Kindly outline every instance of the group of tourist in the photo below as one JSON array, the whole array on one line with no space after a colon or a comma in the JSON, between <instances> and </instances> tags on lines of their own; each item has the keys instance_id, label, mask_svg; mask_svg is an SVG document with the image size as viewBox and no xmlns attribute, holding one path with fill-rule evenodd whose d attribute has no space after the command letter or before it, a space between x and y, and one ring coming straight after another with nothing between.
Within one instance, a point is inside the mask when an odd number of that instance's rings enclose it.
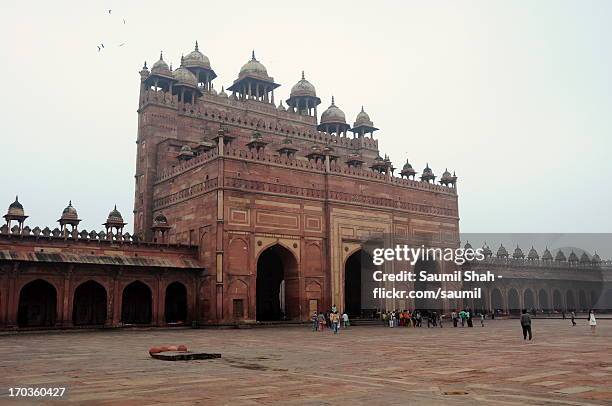
<instances>
[{"instance_id":1,"label":"group of tourist","mask_svg":"<svg viewBox=\"0 0 612 406\"><path fill-rule=\"evenodd\" d=\"M341 314L337 311L337 307L333 305L330 310L324 313L322 312L318 313L314 311L311 317L312 329L313 332L317 331L322 332L328 329L332 330L334 334L338 334L340 328L348 328L350 325L348 314L345 312Z\"/></svg>"},{"instance_id":2,"label":"group of tourist","mask_svg":"<svg viewBox=\"0 0 612 406\"><path fill-rule=\"evenodd\" d=\"M428 327L443 327L443 322L446 316L445 314L436 311L404 310L381 311L380 318L384 325L392 328L397 327L423 327L423 323L426 322ZM470 308L451 312L451 320L454 327L462 326L473 327L473 321L474 313ZM479 313L481 325L484 328L485 313Z\"/></svg>"}]
</instances>

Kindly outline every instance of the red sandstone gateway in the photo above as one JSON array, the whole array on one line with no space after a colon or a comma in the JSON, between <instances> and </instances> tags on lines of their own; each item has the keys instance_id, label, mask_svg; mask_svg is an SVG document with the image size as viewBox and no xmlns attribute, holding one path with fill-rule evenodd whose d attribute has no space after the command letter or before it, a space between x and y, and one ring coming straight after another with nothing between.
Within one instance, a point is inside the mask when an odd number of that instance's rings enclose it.
<instances>
[{"instance_id":1,"label":"red sandstone gateway","mask_svg":"<svg viewBox=\"0 0 612 406\"><path fill-rule=\"evenodd\" d=\"M162 56L148 69L146 63L140 73L134 225L134 235L123 234L124 220L116 209L110 213L103 232L79 230L76 210L71 204L65 210L57 230L24 227L23 207L10 209L0 236L0 266L2 270L0 326L11 327L94 325L116 326L139 324L207 324L280 320L308 320L313 311L323 311L333 304L352 315L387 306L386 302L361 303L361 254L364 242L384 234L403 244L458 247L457 177L445 170L438 185L428 164L419 181L413 179L417 173L407 161L397 178L391 160L381 157L373 133L378 130L362 107L351 127L334 99L318 121L317 109L321 101L303 72L285 104L275 102L274 92L279 86L253 54L226 92L212 86L216 76L209 59L196 48L183 58L180 67L172 72ZM408 302L395 305L404 308L415 306Z\"/></svg>"}]
</instances>

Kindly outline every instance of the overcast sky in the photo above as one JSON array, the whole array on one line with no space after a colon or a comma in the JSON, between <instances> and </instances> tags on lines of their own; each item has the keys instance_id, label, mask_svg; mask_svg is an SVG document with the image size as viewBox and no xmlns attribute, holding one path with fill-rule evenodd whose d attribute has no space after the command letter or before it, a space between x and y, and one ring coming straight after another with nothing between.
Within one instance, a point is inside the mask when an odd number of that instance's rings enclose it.
<instances>
[{"instance_id":1,"label":"overcast sky","mask_svg":"<svg viewBox=\"0 0 612 406\"><path fill-rule=\"evenodd\" d=\"M132 224L139 71L145 59L151 67L163 49L166 60L178 67L181 54L191 52L196 38L218 75L214 88L230 85L253 50L280 86L276 97L285 99L303 69L322 100L319 113L329 106L332 93L351 125L362 104L380 131L376 132L382 154L388 153L397 168L408 158L419 173L428 162L438 177L446 168L457 171L461 230L467 232L612 232L612 122L612 47L612 1L314 1L298 2L278 1L239 2L227 1L77 1L31 2L3 0L0 6L2 47L0 51L1 107L0 210L4 212L17 193L29 216L28 225L53 226L70 198L82 219L82 229L100 228L114 204Z\"/></svg>"}]
</instances>

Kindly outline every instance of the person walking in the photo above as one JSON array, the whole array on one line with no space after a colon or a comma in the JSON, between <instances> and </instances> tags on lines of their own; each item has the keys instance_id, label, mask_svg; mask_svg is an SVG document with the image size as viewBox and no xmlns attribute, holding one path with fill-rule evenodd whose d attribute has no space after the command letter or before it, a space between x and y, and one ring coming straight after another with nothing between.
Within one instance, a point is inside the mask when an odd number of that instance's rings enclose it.
<instances>
[{"instance_id":1,"label":"person walking","mask_svg":"<svg viewBox=\"0 0 612 406\"><path fill-rule=\"evenodd\" d=\"M338 334L339 328L340 319L338 313L336 312L330 314L330 319L334 333L334 334Z\"/></svg>"},{"instance_id":2,"label":"person walking","mask_svg":"<svg viewBox=\"0 0 612 406\"><path fill-rule=\"evenodd\" d=\"M322 312L320 313L319 313L318 317L319 331L323 332L325 328L326 325L326 321L325 316Z\"/></svg>"},{"instance_id":3,"label":"person walking","mask_svg":"<svg viewBox=\"0 0 612 406\"><path fill-rule=\"evenodd\" d=\"M481 327L485 327L484 326L485 315L484 312L481 312L480 315Z\"/></svg>"},{"instance_id":4,"label":"person walking","mask_svg":"<svg viewBox=\"0 0 612 406\"><path fill-rule=\"evenodd\" d=\"M526 309L523 309L520 321L522 328L524 339L525 341L527 338L527 336L529 336L529 340L532 340L531 318L527 313Z\"/></svg>"},{"instance_id":5,"label":"person walking","mask_svg":"<svg viewBox=\"0 0 612 406\"><path fill-rule=\"evenodd\" d=\"M318 323L319 325L318 319L318 315L316 311L315 311L312 316L311 318L312 324L312 331L315 332L318 330Z\"/></svg>"},{"instance_id":6,"label":"person walking","mask_svg":"<svg viewBox=\"0 0 612 406\"><path fill-rule=\"evenodd\" d=\"M453 327L457 327L458 322L457 317L457 313L454 309L451 314L451 318L453 323Z\"/></svg>"},{"instance_id":7,"label":"person walking","mask_svg":"<svg viewBox=\"0 0 612 406\"><path fill-rule=\"evenodd\" d=\"M575 313L573 310L571 313L571 317L572 327L575 326L576 326L575 317Z\"/></svg>"},{"instance_id":8,"label":"person walking","mask_svg":"<svg viewBox=\"0 0 612 406\"><path fill-rule=\"evenodd\" d=\"M342 316L343 324L344 329L349 327L349 317L347 313L345 311Z\"/></svg>"},{"instance_id":9,"label":"person walking","mask_svg":"<svg viewBox=\"0 0 612 406\"><path fill-rule=\"evenodd\" d=\"M591 333L594 335L596 332L597 320L596 322L595 314L593 310L590 310L589 313L588 322L590 326L591 330Z\"/></svg>"}]
</instances>

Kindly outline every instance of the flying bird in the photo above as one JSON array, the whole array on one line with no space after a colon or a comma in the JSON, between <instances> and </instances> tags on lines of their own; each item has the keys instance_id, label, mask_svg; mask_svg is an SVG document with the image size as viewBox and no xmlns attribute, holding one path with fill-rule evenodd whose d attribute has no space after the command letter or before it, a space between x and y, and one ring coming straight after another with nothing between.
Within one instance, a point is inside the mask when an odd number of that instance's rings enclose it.
<instances>
[{"instance_id":1,"label":"flying bird","mask_svg":"<svg viewBox=\"0 0 612 406\"><path fill-rule=\"evenodd\" d=\"M110 15L112 10L110 9L109 9L108 12Z\"/></svg>"},{"instance_id":2,"label":"flying bird","mask_svg":"<svg viewBox=\"0 0 612 406\"><path fill-rule=\"evenodd\" d=\"M99 53L101 51L101 47L99 46L97 46L98 50Z\"/></svg>"},{"instance_id":3,"label":"flying bird","mask_svg":"<svg viewBox=\"0 0 612 406\"><path fill-rule=\"evenodd\" d=\"M125 25L126 24L126 20L124 18L123 20L123 24Z\"/></svg>"},{"instance_id":4,"label":"flying bird","mask_svg":"<svg viewBox=\"0 0 612 406\"><path fill-rule=\"evenodd\" d=\"M121 47L125 45L125 41L124 43L122 43L118 46Z\"/></svg>"}]
</instances>

